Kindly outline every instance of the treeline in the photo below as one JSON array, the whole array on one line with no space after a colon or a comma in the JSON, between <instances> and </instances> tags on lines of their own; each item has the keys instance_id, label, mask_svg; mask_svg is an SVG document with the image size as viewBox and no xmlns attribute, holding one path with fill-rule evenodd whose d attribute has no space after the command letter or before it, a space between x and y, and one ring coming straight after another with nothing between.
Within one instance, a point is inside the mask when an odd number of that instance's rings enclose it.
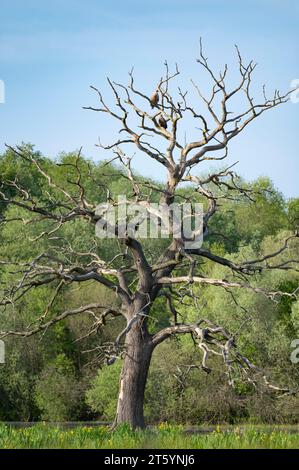
<instances>
[{"instance_id":1,"label":"treeline","mask_svg":"<svg viewBox=\"0 0 299 470\"><path fill-rule=\"evenodd\" d=\"M37 335L24 338L9 336L5 338L6 364L0 366L0 419L8 421L49 420L54 421L96 419L111 421L115 411L121 360L108 367L99 361L97 347L113 340L124 327L122 318L116 318L93 335L85 335L93 320L88 314L77 314ZM299 417L299 405L297 396L279 397L275 394L255 389L239 381L233 389L229 384L221 363L213 359L213 370L209 375L199 369L200 353L190 337L171 338L160 346L153 359L146 394L146 413L148 422L206 423L251 421L262 422L297 422ZM176 303L174 290L174 301L183 321L194 321L201 317L208 318L236 333L240 350L261 368L273 382L294 389L299 388L299 367L290 360L292 339L299 338L299 302L288 297L272 302L262 295L257 295L248 290L233 292L212 286L206 287L193 288L193 300L188 296ZM14 196L14 185L4 183L18 179L27 190L29 196L51 208L54 194L45 191L44 177L24 160L16 158L9 149L0 158L0 284L1 298L7 296L6 285L15 281L19 275L18 270L4 263L8 257L24 264L44 251L53 252L53 256L71 256L75 262L77 253L87 252L91 247L101 259L110 260L117 251L117 240L96 240L93 228L82 220L69 223L55 232L55 253L50 240L41 235L50 223L45 219L36 225L26 224L26 216L20 207L7 208L4 198ZM212 218L206 243L216 253L237 261L254 258L279 249L288 235L295 231L299 218L299 199L286 200L268 178L260 178L252 183L240 180L240 184L250 189L250 196L235 200L223 200L220 211ZM75 286L63 285L46 286L29 292L15 305L8 304L0 308L0 331L22 331L29 325L36 325L41 315L51 317L70 308L90 302L99 302L117 307L117 301L109 291L93 282ZM52 176L56 183L72 192L78 172L76 166L80 166L81 182L88 200L97 204L120 194L132 195L132 187L119 168L107 163L96 163L73 154L63 154L55 161L43 156L28 144L25 151L33 152L36 158ZM273 269L270 273L255 275L257 285L292 292L298 285L298 272L290 270L282 276L281 271ZM172 316L166 299L161 297L155 305L151 320L151 331L168 323ZM201 266L202 273L211 277L225 277L225 269L206 260ZM145 246L148 256L164 248L166 240L147 241ZM291 246L291 257L298 260L298 243ZM158 192L151 194L152 200L159 200L159 184L155 182ZM188 186L181 189L181 194L187 196L192 188ZM72 244L71 255L65 248ZM4 222L9 219L14 221L8 225Z\"/></svg>"}]
</instances>

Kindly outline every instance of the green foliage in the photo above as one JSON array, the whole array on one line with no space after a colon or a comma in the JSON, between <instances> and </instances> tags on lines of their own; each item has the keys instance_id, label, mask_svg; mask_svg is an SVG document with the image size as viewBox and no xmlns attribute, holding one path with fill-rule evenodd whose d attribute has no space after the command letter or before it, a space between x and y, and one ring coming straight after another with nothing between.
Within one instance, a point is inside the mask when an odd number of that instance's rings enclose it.
<instances>
[{"instance_id":1,"label":"green foliage","mask_svg":"<svg viewBox=\"0 0 299 470\"><path fill-rule=\"evenodd\" d=\"M28 350L27 345L23 344L22 349L16 346L6 343L6 356L10 358L5 365L0 364L0 420L11 421L25 421L38 419L39 411L34 399L34 375L37 369L32 352L32 350Z\"/></svg>"},{"instance_id":2,"label":"green foliage","mask_svg":"<svg viewBox=\"0 0 299 470\"><path fill-rule=\"evenodd\" d=\"M92 415L110 421L114 418L117 399L121 361L99 370L86 366L91 358L82 352L114 339L124 326L124 319L117 318L96 335L77 342L73 341L84 335L94 320L87 315L77 315L46 331L41 342L39 336L24 339L6 338L5 343L9 360L4 366L0 365L0 420L35 420L42 419L54 421L85 419ZM215 358L210 362L214 372L208 375L196 368L185 374L188 364L200 364L201 355L188 336L169 340L158 347L153 356L146 393L145 414L149 422L168 421L172 423L259 422L296 422L298 418L298 398L291 397L278 401L266 394L258 394L250 387L238 381L235 391L229 387L221 363ZM201 317L205 317L238 333L238 346L245 355L268 372L274 382L295 388L299 386L299 367L290 362L290 342L299 336L299 302L286 297L275 303L249 290L239 290L232 293L217 287L194 287L194 294L200 299L197 306L186 297L183 303L173 300L180 315L179 321L196 321ZM260 178L254 182L239 181L240 185L250 189L253 201L247 198L238 201L222 200L218 211L211 220L208 239L205 243L214 253L238 262L263 256L280 248L284 239L299 225L299 199L285 200L268 178ZM69 239L75 251L84 252L91 246L101 259L109 260L120 251L117 241L94 239L94 229L86 221L77 219L59 228L55 233L58 247L54 251L46 237L39 237L45 229L54 228L47 219L35 224L24 224L21 219L28 215L19 207L9 207L0 199L0 216L16 220L12 223L0 225L1 258L26 262L41 253L46 252L65 259ZM47 170L57 185L67 190L73 197L78 196L78 188L73 184L80 172L88 200L96 204L107 200L107 195L114 200L118 194L132 195L132 185L122 177L121 170L107 163L96 163L86 159L77 152L63 153L55 160L43 156L30 145L22 145L28 155L32 154ZM99 302L104 305L117 306L114 296L105 288L94 283L73 287L65 285L49 311L47 307L57 288L56 284L29 291L16 306L8 305L0 314L0 329L24 329L30 324L37 324L39 317L46 312L49 319L60 311L90 302ZM34 166L8 150L0 157L0 182L13 181L16 177L34 199L52 210L57 188L49 188L45 179ZM293 291L298 284L298 273L274 271L267 274L256 275L252 284L260 287ZM154 332L174 321L164 297L156 299L151 311L150 331ZM126 433L127 445L136 445L136 435L126 428L111 436L107 431L97 431L106 444L112 439L112 446L122 442ZM204 276L226 278L232 275L228 269L206 260L200 267ZM167 246L168 240L144 240L143 246L149 261L157 257ZM58 431L51 428L51 435L45 438L42 431L37 445L51 445L55 435L64 447L70 444L71 434L65 433L58 438ZM10 266L0 265L0 286L14 282L14 273ZM150 193L146 179L138 175L141 182L143 195L157 202L160 196L158 191ZM32 435L13 434L13 439L20 439L21 447L39 432L37 427ZM298 243L289 242L289 254L294 259L298 259ZM91 260L72 253L71 260L74 264ZM227 444L226 437L216 436L210 445ZM16 196L12 185L4 185L3 192L8 196ZM192 195L192 187L184 187L179 190L181 196ZM96 430L92 430L87 445L95 446ZM85 431L78 435L79 442L86 443ZM284 262L286 258L283 252L276 262ZM250 439L257 445L259 437L251 435ZM120 256L114 266L119 266L124 262ZM129 282L136 283L135 272ZM145 440L140 434L139 444ZM187 442L180 436L178 442ZM204 445L204 440L195 445Z\"/></svg>"},{"instance_id":3,"label":"green foliage","mask_svg":"<svg viewBox=\"0 0 299 470\"><path fill-rule=\"evenodd\" d=\"M250 184L240 181L241 185L251 190L250 199L244 199L237 202L228 200L221 203L221 210L214 215L211 221L209 240L213 242L221 242L227 252L236 252L242 244L251 244L257 250L265 236L273 235L283 229L288 227L287 205L282 195L274 187L272 182L267 178L259 178L254 182Z\"/></svg>"},{"instance_id":4,"label":"green foliage","mask_svg":"<svg viewBox=\"0 0 299 470\"><path fill-rule=\"evenodd\" d=\"M114 418L116 410L117 399L118 395L119 379L122 365L121 361L116 361L113 365L104 367L100 369L97 375L93 380L91 386L86 395L86 401L93 411L100 414L101 417L110 421Z\"/></svg>"},{"instance_id":5,"label":"green foliage","mask_svg":"<svg viewBox=\"0 0 299 470\"><path fill-rule=\"evenodd\" d=\"M289 200L287 204L288 214L289 227L292 229L298 229L299 225L299 198L294 198Z\"/></svg>"},{"instance_id":6,"label":"green foliage","mask_svg":"<svg viewBox=\"0 0 299 470\"><path fill-rule=\"evenodd\" d=\"M38 406L41 411L41 417L43 420L58 421L62 421L81 418L79 417L83 410L81 383L76 378L73 362L63 354L59 354L53 362L48 364L43 370L36 384L35 391L35 399Z\"/></svg>"}]
</instances>

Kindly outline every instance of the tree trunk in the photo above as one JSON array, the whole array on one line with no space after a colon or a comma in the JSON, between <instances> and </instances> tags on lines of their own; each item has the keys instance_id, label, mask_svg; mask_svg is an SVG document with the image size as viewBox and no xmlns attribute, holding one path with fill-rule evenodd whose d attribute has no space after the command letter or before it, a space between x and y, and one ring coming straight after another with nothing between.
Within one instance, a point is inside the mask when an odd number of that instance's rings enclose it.
<instances>
[{"instance_id":1,"label":"tree trunk","mask_svg":"<svg viewBox=\"0 0 299 470\"><path fill-rule=\"evenodd\" d=\"M116 426L122 423L128 423L134 428L145 428L144 413L144 394L153 348L151 338L147 331L141 327L137 322L133 325L131 329L127 334L125 343L126 353L120 379L120 386L116 416L114 424Z\"/></svg>"}]
</instances>

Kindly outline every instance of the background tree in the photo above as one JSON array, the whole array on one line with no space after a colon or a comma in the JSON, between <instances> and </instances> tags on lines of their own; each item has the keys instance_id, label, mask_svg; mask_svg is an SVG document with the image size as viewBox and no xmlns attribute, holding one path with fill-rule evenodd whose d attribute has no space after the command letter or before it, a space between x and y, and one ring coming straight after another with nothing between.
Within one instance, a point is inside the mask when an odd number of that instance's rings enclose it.
<instances>
[{"instance_id":1,"label":"background tree","mask_svg":"<svg viewBox=\"0 0 299 470\"><path fill-rule=\"evenodd\" d=\"M94 236L94 229L99 220L105 221L106 215L97 212L97 204L106 201L117 207L116 195L107 185L105 179L94 166L81 158L81 151L75 158L62 160L54 167L27 147L8 147L14 159L22 161L27 170L28 180L19 174L12 180L8 174L1 178L2 222L12 238L20 230L26 251L21 257L8 248L2 255L1 265L3 269L2 281L5 285L1 304L10 319L11 328L2 332L2 337L9 335L29 337L37 333L46 334L49 328L70 317L85 313L93 320L89 331L82 335L82 339L96 333L109 320L123 317L125 325L113 343L95 346L100 358L112 365L121 356L123 360L115 424L129 422L133 427L144 426L144 393L152 354L156 347L170 337L188 333L202 353L201 368L208 374L211 370L210 355L221 358L227 370L229 384L236 386L243 382L257 388L264 387L283 393L290 393L290 388L273 385L262 370L253 364L237 347L237 340L241 330L250 326L247 317L232 331L218 324L216 311L214 321L201 314L208 311L201 302L201 289L219 287L229 292L237 306L235 291L246 290L277 302L281 298L295 299L295 284L271 288L271 276L265 286L259 284L264 271L296 271L296 250L298 234L287 234L278 246L267 254L258 253L262 236L256 233L256 253L249 252L236 256L223 256L221 245L215 241L217 237L227 238L221 231L221 218L217 218L219 229L209 236L210 227L227 201L256 201L261 208L266 193L271 194L271 187L251 188L243 184L234 171L234 165L225 166L203 177L195 173L195 168L208 161L224 162L228 155L228 143L243 131L247 125L267 111L287 101L291 92L282 95L277 91L269 99L264 88L261 101L255 104L251 92L251 81L255 65L252 61L245 65L237 48L240 82L230 90L227 84L227 65L219 75L214 73L201 49L198 62L211 78L212 89L209 97L204 96L198 85L193 83L197 99L192 95L190 106L188 94L179 88L176 94L170 92L171 83L179 76L178 67L172 75L166 63L166 73L156 86L157 100L136 88L132 71L127 87L107 79L115 100L115 106L109 106L96 88L100 106L87 108L112 117L118 125L121 138L109 145L99 144L105 151L113 151L113 158L125 168L121 173L124 185L117 185L118 194L124 194L133 202L151 211L151 202L157 201L169 208L173 202L202 202L204 206L202 234L205 242L202 247L189 248L185 243L196 238L196 232L162 240L159 244L150 240L141 241L129 231L118 238L120 227L114 229L116 238L102 241ZM91 281L103 286L116 296L116 302L88 302L75 307L70 305L61 312L58 299L73 284L88 285ZM128 153L133 148L161 165L167 174L164 186L134 175ZM41 314L22 329L16 329L14 323L16 308L37 290L39 299L49 293L49 286L51 294ZM194 121L193 139L184 140L184 122L189 122L189 115ZM164 299L172 317L165 313L157 322L153 314L157 305L165 308ZM176 306L189 309L192 302L196 314L192 323ZM219 277L207 276L210 263L221 268ZM182 195L183 183L191 183L189 190ZM48 185L37 194L41 179ZM175 223L170 211L168 223L172 228ZM37 174L36 186L30 182L30 176ZM273 201L274 208L283 201ZM191 363L189 370L197 366ZM236 106L234 113L230 105Z\"/></svg>"}]
</instances>

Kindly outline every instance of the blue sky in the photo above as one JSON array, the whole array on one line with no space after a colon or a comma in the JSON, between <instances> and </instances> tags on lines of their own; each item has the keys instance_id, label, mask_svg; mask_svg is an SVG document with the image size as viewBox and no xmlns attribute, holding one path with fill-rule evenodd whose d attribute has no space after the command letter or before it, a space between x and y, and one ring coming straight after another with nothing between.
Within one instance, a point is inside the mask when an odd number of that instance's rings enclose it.
<instances>
[{"instance_id":1,"label":"blue sky","mask_svg":"<svg viewBox=\"0 0 299 470\"><path fill-rule=\"evenodd\" d=\"M275 89L288 90L293 79L299 78L298 31L298 0L255 0L246 2L210 0L119 1L71 0L57 1L23 0L1 0L0 53L0 79L4 80L6 88L6 103L0 105L0 151L4 150L4 143L17 144L23 141L33 143L45 155L55 157L62 151L71 151L83 146L84 155L96 159L108 157L95 146L99 135L106 144L117 135L111 122L102 115L83 110L82 106L96 104L96 99L88 85L93 84L102 89L105 95L109 93L105 80L107 75L117 81L127 83L127 72L134 66L136 82L143 91L151 94L163 71L163 63L166 58L170 65L178 62L182 75L180 79L185 88L190 88L190 78L205 86L207 82L196 61L200 36L203 37L206 53L217 71L226 61L231 67L236 66L233 44L237 43L246 59L254 58L258 63L255 76L257 97L264 82L271 91ZM230 161L239 161L238 172L250 180L262 175L269 175L279 189L288 197L298 196L298 127L299 104L288 104L266 113L230 145ZM142 155L137 155L135 165L137 170L151 176L161 178L161 169ZM237 76L236 69L231 74L232 84Z\"/></svg>"}]
</instances>

